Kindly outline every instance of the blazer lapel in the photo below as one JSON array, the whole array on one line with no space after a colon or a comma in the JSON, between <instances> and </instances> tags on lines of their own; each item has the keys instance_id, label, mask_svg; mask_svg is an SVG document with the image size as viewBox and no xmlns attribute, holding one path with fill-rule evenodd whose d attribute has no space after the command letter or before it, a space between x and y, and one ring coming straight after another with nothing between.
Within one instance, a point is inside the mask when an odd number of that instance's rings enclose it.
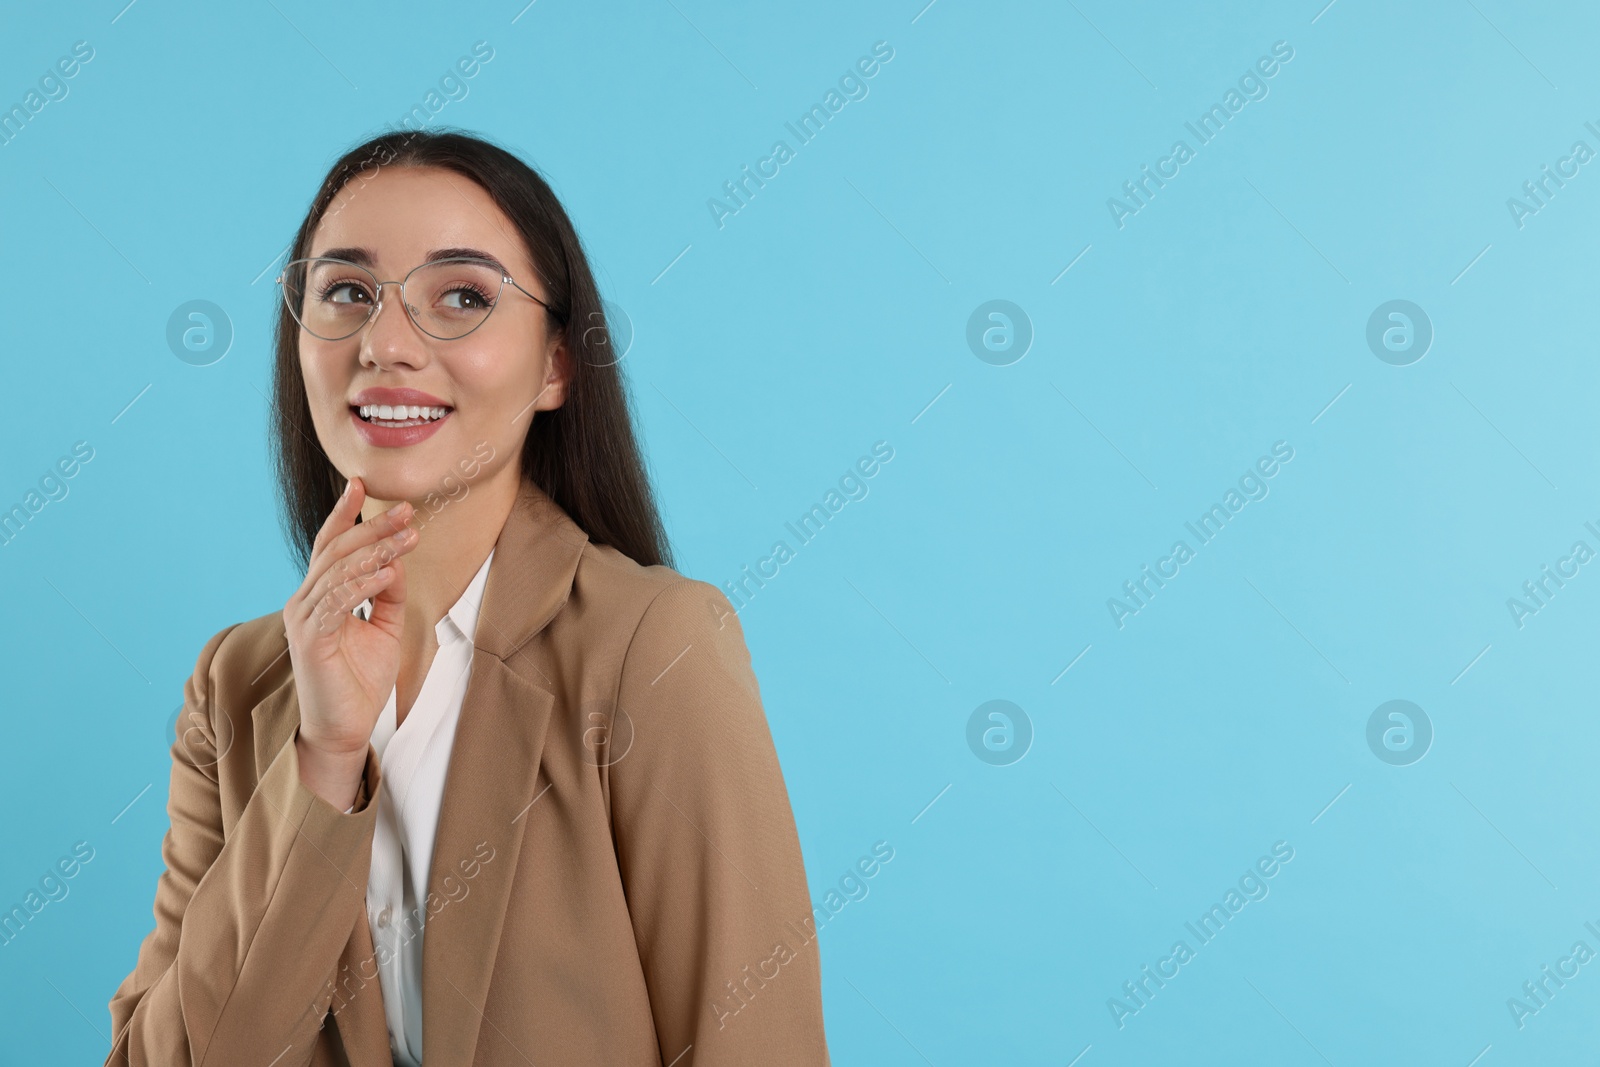
<instances>
[{"instance_id":1,"label":"blazer lapel","mask_svg":"<svg viewBox=\"0 0 1600 1067\"><path fill-rule=\"evenodd\" d=\"M538 769L555 698L543 685L532 657L521 654L521 647L550 621L567 600L587 535L544 492L525 480L497 543L485 587L469 681L455 735L429 870L423 943L423 1062L472 1063L517 864L529 808L538 795Z\"/></svg>"}]
</instances>

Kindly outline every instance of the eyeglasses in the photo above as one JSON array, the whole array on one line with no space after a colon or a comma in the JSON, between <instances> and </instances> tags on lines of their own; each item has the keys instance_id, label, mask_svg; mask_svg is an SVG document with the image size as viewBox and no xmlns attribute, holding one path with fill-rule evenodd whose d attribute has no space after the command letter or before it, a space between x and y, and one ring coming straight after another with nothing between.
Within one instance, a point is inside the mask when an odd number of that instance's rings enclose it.
<instances>
[{"instance_id":1,"label":"eyeglasses","mask_svg":"<svg viewBox=\"0 0 1600 1067\"><path fill-rule=\"evenodd\" d=\"M328 256L290 261L276 280L294 320L311 335L326 340L340 340L353 336L367 325L383 307L381 294L383 286L399 285L404 308L416 326L429 336L443 340L459 339L483 325L497 304L507 283L561 319L550 306L519 285L495 263L480 258L460 257L427 262L411 270L403 280L380 282L372 272L357 264Z\"/></svg>"}]
</instances>

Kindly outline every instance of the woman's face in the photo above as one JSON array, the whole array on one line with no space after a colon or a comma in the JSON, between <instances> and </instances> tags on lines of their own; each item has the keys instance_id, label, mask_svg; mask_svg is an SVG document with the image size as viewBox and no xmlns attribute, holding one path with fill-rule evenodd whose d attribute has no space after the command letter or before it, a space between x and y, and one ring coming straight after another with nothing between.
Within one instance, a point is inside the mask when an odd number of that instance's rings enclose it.
<instances>
[{"instance_id":1,"label":"woman's face","mask_svg":"<svg viewBox=\"0 0 1600 1067\"><path fill-rule=\"evenodd\" d=\"M495 299L491 315L470 334L444 341L422 332L404 310L398 285L383 285L380 312L353 336L333 342L299 330L299 356L315 431L326 454L345 478L360 476L374 501L420 500L458 485L465 471L478 470L471 480L520 477L520 452L535 411L559 408L564 399L569 363L559 327L541 305L507 283ZM454 172L432 167L390 167L367 179L353 179L334 199L313 234L307 257L332 256L361 263L381 282L404 279L413 268L441 255L484 257L498 262L515 282L543 301L550 298L514 225L480 185ZM369 404L448 409L436 424L390 430L363 419L358 409ZM305 300L370 301L360 287L345 287L321 296L309 285ZM473 306L473 293L451 295L451 304ZM411 413L390 411L391 421L403 420ZM422 294L408 293L415 305Z\"/></svg>"}]
</instances>

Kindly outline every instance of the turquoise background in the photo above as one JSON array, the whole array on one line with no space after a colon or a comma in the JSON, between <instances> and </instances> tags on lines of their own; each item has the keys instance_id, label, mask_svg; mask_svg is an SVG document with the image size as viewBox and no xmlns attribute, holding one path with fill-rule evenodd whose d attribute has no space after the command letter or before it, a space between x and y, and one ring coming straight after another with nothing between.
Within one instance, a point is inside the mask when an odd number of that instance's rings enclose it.
<instances>
[{"instance_id":1,"label":"turquoise background","mask_svg":"<svg viewBox=\"0 0 1600 1067\"><path fill-rule=\"evenodd\" d=\"M836 1064L1541 1064L1587 1061L1600 1038L1600 962L1588 962L1519 1027L1507 1002L1600 926L1595 642L1600 564L1588 563L1520 627L1507 602L1600 524L1594 421L1600 162L1590 162L1520 225L1506 203L1600 125L1593 5L1471 2L1124 4L561 2L333 8L300 0L217 6L114 2L10 9L0 23L0 104L16 103L80 39L95 55L0 153L4 377L0 509L19 502L79 440L95 455L0 553L4 646L1 907L7 909L80 840L95 856L0 955L1 1063L100 1063L110 1042L107 1002L152 924L174 711L203 642L226 625L279 609L299 582L279 531L266 457L266 399L274 267L323 172L340 151L403 117L478 40L495 56L433 120L494 136L542 170L577 223L607 298L629 315L636 339L624 363L682 572L720 585L753 564L879 440L894 459L741 610L817 901L879 840L895 855L821 933L828 1035ZM221 360L195 367L168 349L168 316L192 299L224 308L234 336ZM1393 366L1367 345L1368 318L1391 299L1420 305L1434 333L1422 359ZM1209 545L1184 530L1281 440L1294 454ZM784 130L882 40L894 56L808 145ZM1279 841L1294 854L1208 945L1185 930ZM1205 146L1185 130L1281 40L1294 54ZM1373 710L1397 698L1422 708L1434 736L1388 763L1366 740ZM968 346L968 319L991 299L1020 306L1033 338L1022 357ZM720 229L706 203L782 137L795 156ZM1120 229L1106 203L1182 137L1196 154ZM1183 538L1195 556L1119 629L1106 602ZM1194 956L1119 1027L1108 1002L1183 938ZM968 720L992 699L1015 703L1009 752L969 746Z\"/></svg>"}]
</instances>

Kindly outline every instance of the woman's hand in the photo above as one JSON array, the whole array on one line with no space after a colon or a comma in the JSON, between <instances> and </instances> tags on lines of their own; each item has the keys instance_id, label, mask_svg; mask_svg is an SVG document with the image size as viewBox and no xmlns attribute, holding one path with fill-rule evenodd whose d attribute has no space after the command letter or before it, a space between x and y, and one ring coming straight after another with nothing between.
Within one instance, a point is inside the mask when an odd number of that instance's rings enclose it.
<instances>
[{"instance_id":1,"label":"woman's hand","mask_svg":"<svg viewBox=\"0 0 1600 1067\"><path fill-rule=\"evenodd\" d=\"M349 805L361 776L372 731L397 681L406 582L402 555L415 547L420 535L407 525L412 506L404 501L380 517L356 524L366 492L359 477L351 479L314 541L305 580L285 606L283 614L300 709L299 749L302 777L319 795L347 797L340 810ZM369 597L373 600L370 622L352 614L355 606Z\"/></svg>"}]
</instances>

